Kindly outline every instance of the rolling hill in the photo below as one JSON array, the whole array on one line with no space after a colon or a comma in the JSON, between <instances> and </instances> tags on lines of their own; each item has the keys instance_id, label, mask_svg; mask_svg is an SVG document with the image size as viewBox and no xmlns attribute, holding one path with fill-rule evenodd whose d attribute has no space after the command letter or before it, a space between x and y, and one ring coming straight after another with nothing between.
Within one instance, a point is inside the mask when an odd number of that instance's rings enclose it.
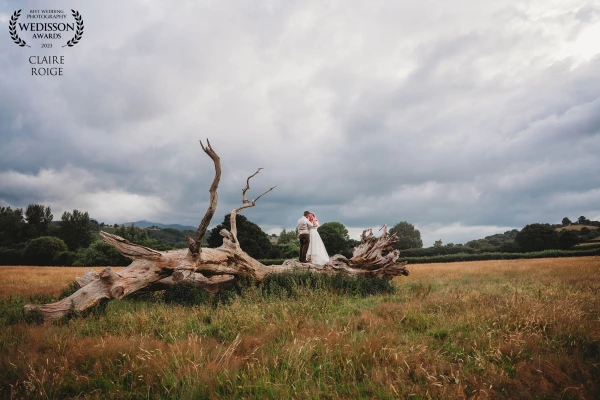
<instances>
[{"instance_id":1,"label":"rolling hill","mask_svg":"<svg viewBox=\"0 0 600 400\"><path fill-rule=\"evenodd\" d=\"M143 220L140 221L120 223L120 225L130 226L132 224L137 227L142 228L147 228L152 226L156 226L163 229L168 228L176 229L181 231L186 230L191 230L195 231L199 227L195 226L186 226L178 224L165 224L154 222Z\"/></svg>"}]
</instances>

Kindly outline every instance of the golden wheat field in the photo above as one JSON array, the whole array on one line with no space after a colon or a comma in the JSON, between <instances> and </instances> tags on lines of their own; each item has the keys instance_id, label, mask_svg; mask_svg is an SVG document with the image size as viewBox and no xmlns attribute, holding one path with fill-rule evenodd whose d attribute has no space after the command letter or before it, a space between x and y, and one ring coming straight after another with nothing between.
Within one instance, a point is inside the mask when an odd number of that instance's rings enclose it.
<instances>
[{"instance_id":1,"label":"golden wheat field","mask_svg":"<svg viewBox=\"0 0 600 400\"><path fill-rule=\"evenodd\" d=\"M76 277L82 275L85 270L92 269L99 270L102 268L78 267L51 267L29 266L2 266L0 270L2 273L2 277L0 285L0 296L5 297L13 295L28 296L41 294L54 295L59 293L66 286L73 282ZM117 267L113 270L117 271L123 268Z\"/></svg>"},{"instance_id":2,"label":"golden wheat field","mask_svg":"<svg viewBox=\"0 0 600 400\"><path fill-rule=\"evenodd\" d=\"M411 265L411 276L394 279L395 292L368 296L338 294L326 288L297 288L291 295L265 294L251 286L224 303L189 306L166 304L158 295L110 302L87 315L39 325L21 313L23 303L52 300L87 268L23 267L1 267L0 398L91 398L114 399L281 398L368 399L374 398L445 399L600 399L600 257L565 258Z\"/></svg>"},{"instance_id":3,"label":"golden wheat field","mask_svg":"<svg viewBox=\"0 0 600 400\"><path fill-rule=\"evenodd\" d=\"M576 230L578 231L584 228L592 230L598 229L598 227L593 225L582 225L576 224L578 225L570 225L557 228L556 229L557 231L566 230Z\"/></svg>"}]
</instances>

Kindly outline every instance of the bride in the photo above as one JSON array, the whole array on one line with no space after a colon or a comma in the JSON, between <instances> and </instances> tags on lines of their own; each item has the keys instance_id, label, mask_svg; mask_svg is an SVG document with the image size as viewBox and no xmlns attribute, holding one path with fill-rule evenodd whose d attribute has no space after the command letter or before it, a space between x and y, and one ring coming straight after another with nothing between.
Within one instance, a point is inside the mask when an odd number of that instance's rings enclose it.
<instances>
[{"instance_id":1,"label":"bride","mask_svg":"<svg viewBox=\"0 0 600 400\"><path fill-rule=\"evenodd\" d=\"M311 228L309 232L310 236L309 246L307 253L307 258L311 263L321 265L325 264L329 261L329 257L324 244L317 230L318 225L319 227L319 222L314 213L310 213L307 218L313 223L314 228Z\"/></svg>"}]
</instances>

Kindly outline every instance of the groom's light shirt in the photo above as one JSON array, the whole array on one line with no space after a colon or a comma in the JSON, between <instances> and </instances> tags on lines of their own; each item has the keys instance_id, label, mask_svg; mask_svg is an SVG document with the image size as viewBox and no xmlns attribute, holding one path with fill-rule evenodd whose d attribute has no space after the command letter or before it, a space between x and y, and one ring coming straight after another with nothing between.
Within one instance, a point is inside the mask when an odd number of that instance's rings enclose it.
<instances>
[{"instance_id":1,"label":"groom's light shirt","mask_svg":"<svg viewBox=\"0 0 600 400\"><path fill-rule=\"evenodd\" d=\"M303 216L303 217L298 220L297 228L299 234L309 234L309 231L313 226L312 222L307 218Z\"/></svg>"}]
</instances>

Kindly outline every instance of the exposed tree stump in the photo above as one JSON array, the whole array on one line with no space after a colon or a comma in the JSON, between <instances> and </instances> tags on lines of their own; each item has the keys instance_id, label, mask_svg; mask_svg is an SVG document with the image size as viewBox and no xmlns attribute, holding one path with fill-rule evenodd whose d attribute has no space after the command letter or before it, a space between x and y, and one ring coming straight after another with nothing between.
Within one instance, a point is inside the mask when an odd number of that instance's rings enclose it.
<instances>
[{"instance_id":1,"label":"exposed tree stump","mask_svg":"<svg viewBox=\"0 0 600 400\"><path fill-rule=\"evenodd\" d=\"M240 248L235 221L236 214L243 209L255 206L258 199L275 188L271 188L250 202L245 196L250 187L250 179L259 173L261 168L247 178L246 186L242 191L242 206L231 212L231 231L222 230L223 242L222 247L201 249L200 244L216 208L218 198L217 189L221 174L220 160L208 141L206 147L200 143L203 149L213 160L215 167L215 177L210 189L210 205L198 229L195 240L188 237L189 249L158 251L132 243L118 236L100 231L101 238L119 250L122 255L133 260L129 266L117 272L108 267L98 272L88 271L76 279L81 288L70 296L55 303L43 305L26 305L25 310L40 309L45 321L65 316L70 310L83 311L104 301L118 299L139 291L163 290L178 282L189 281L213 293L231 285L239 277L252 278L260 282L270 275L298 270L329 274L342 273L349 276L392 277L409 274L406 262L396 263L400 252L391 246L398 240L397 235L388 235L386 225L381 236L377 239L369 228L362 233L360 245L353 250L353 257L349 259L340 255L333 256L324 266L288 260L279 266L266 266L251 257Z\"/></svg>"}]
</instances>

